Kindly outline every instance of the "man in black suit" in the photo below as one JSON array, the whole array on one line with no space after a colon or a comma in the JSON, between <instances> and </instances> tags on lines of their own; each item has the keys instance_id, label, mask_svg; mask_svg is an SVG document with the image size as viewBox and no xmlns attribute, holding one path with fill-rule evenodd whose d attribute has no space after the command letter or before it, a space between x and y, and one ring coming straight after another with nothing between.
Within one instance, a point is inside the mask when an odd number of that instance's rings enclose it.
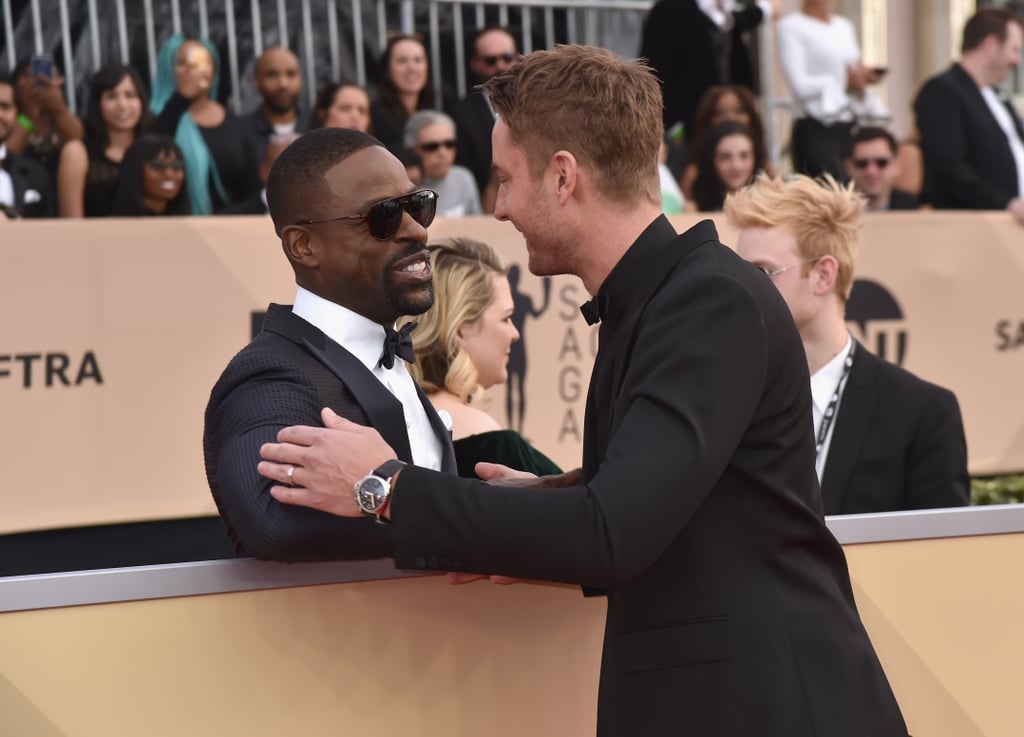
<instances>
[{"instance_id":1,"label":"man in black suit","mask_svg":"<svg viewBox=\"0 0 1024 737\"><path fill-rule=\"evenodd\" d=\"M6 148L6 141L17 121L18 109L15 100L13 80L0 77L0 214L6 217L54 217L55 212L51 181L48 172L38 163L26 157L15 154Z\"/></svg>"},{"instance_id":2,"label":"man in black suit","mask_svg":"<svg viewBox=\"0 0 1024 737\"><path fill-rule=\"evenodd\" d=\"M495 119L495 113L484 91L474 89L454 105L451 112L456 124L457 149L456 163L469 169L473 173L482 199L491 176L491 134ZM508 30L500 26L486 26L477 32L472 39L469 68L478 83L482 83L512 66L519 56L514 38Z\"/></svg>"},{"instance_id":3,"label":"man in black suit","mask_svg":"<svg viewBox=\"0 0 1024 737\"><path fill-rule=\"evenodd\" d=\"M660 89L651 68L593 47L564 46L531 54L486 85L499 115L493 134L494 167L501 182L495 214L524 234L531 271L539 275L576 274L594 297L583 309L589 321L601 321L600 344L587 401L582 468L562 476L504 481L505 485L451 478L411 465L388 471L389 484L362 474L396 455L374 431L331 418L329 428L290 428L262 451L261 473L281 483L294 462L310 465L293 476L304 488L274 486L275 499L349 515L378 514L392 522L396 565L578 583L607 592L608 610L599 699L598 733L609 737L689 734L746 737L907 735L901 714L857 612L842 550L825 526L813 465L809 391L801 342L785 304L767 278L719 242L713 224L706 220L679 237L663 215L655 160L662 136ZM511 471L477 464L486 477L511 476Z\"/></svg>"},{"instance_id":4,"label":"man in black suit","mask_svg":"<svg viewBox=\"0 0 1024 737\"><path fill-rule=\"evenodd\" d=\"M259 169L260 180L262 184L261 188L242 201L227 206L220 214L225 215L269 215L269 208L267 202L267 183L270 171L280 154L301 135L294 133L272 134L267 140L262 160Z\"/></svg>"},{"instance_id":5,"label":"man in black suit","mask_svg":"<svg viewBox=\"0 0 1024 737\"><path fill-rule=\"evenodd\" d=\"M644 23L640 53L655 69L662 84L664 103L663 118L666 128L682 121L688 136L692 133L694 112L701 97L711 86L723 84L740 84L757 91L758 82L750 53L743 39L743 34L753 30L776 11L777 2L761 0L744 5L734 0L660 0L652 8Z\"/></svg>"},{"instance_id":6,"label":"man in black suit","mask_svg":"<svg viewBox=\"0 0 1024 737\"><path fill-rule=\"evenodd\" d=\"M925 169L925 195L938 209L1007 209L1020 224L1024 225L1024 127L1020 115L996 89L1020 62L1024 24L1018 16L1005 9L988 7L980 10L967 21L963 31L961 60L946 71L927 81L916 98L914 105Z\"/></svg>"},{"instance_id":7,"label":"man in black suit","mask_svg":"<svg viewBox=\"0 0 1024 737\"><path fill-rule=\"evenodd\" d=\"M916 210L920 207L917 198L912 194L894 187L894 183L899 174L896 139L889 131L880 127L866 126L855 130L850 141L849 150L844 162L847 174L858 192L865 197L867 210L878 212L902 210Z\"/></svg>"},{"instance_id":8,"label":"man in black suit","mask_svg":"<svg viewBox=\"0 0 1024 737\"><path fill-rule=\"evenodd\" d=\"M855 192L831 182L821 184L803 176L791 181L764 178L726 200L725 213L738 228L737 247L739 254L762 269L788 303L804 346L810 378L816 446L815 466L820 479L826 514L866 513L967 505L969 496L965 435L955 395L869 353L848 331L843 313L853 284L855 250L863 201Z\"/></svg>"},{"instance_id":9,"label":"man in black suit","mask_svg":"<svg viewBox=\"0 0 1024 737\"><path fill-rule=\"evenodd\" d=\"M390 529L368 520L343 520L327 514L280 504L269 496L270 484L255 472L261 444L275 440L278 430L294 423L317 424L324 408L378 430L401 459L454 473L455 463L448 432L404 364L413 357L407 330L393 330L398 316L423 313L433 302L432 276L425 242L437 202L433 191L414 191L402 164L372 137L352 130L318 129L296 140L281 154L271 171L267 187L270 213L298 285L294 306L269 305L262 332L232 359L213 389L205 415L204 452L207 476L214 497L239 554L284 561L382 557L392 554Z\"/></svg>"}]
</instances>

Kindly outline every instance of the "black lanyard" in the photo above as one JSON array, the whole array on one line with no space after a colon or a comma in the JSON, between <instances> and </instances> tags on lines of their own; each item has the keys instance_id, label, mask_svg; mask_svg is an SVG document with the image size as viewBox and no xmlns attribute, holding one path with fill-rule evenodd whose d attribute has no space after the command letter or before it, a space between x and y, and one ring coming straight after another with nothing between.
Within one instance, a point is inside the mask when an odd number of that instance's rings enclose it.
<instances>
[{"instance_id":1,"label":"black lanyard","mask_svg":"<svg viewBox=\"0 0 1024 737\"><path fill-rule=\"evenodd\" d=\"M819 457L829 430L834 418L841 391L853 365L856 342L851 339L851 346L843 364L843 370L832 396L823 414L816 441L816 459Z\"/></svg>"}]
</instances>

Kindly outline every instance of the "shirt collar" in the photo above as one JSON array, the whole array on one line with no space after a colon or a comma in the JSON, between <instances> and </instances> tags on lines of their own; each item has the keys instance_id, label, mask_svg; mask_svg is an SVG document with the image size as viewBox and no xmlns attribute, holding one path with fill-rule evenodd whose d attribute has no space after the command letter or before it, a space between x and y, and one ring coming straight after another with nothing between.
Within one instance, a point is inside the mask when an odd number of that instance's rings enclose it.
<instances>
[{"instance_id":1,"label":"shirt collar","mask_svg":"<svg viewBox=\"0 0 1024 737\"><path fill-rule=\"evenodd\" d=\"M372 371L376 368L381 357L385 330L383 326L343 306L330 301L299 286L292 308L293 313L302 318L319 329L329 338L349 351L365 366Z\"/></svg>"},{"instance_id":2,"label":"shirt collar","mask_svg":"<svg viewBox=\"0 0 1024 737\"><path fill-rule=\"evenodd\" d=\"M811 386L812 400L815 407L821 414L825 411L832 397L843 374L844 363L850 349L852 339L849 333L842 349L827 363L811 376Z\"/></svg>"},{"instance_id":3,"label":"shirt collar","mask_svg":"<svg viewBox=\"0 0 1024 737\"><path fill-rule=\"evenodd\" d=\"M646 295L646 291L638 289L638 285L649 279L648 268L652 255L667 243L677 238L678 234L664 215L659 215L640 235L620 259L605 279L594 298L582 308L590 324L594 315L600 320L606 319L611 312L621 312L634 299L643 300Z\"/></svg>"},{"instance_id":4,"label":"shirt collar","mask_svg":"<svg viewBox=\"0 0 1024 737\"><path fill-rule=\"evenodd\" d=\"M0 162L6 159L7 154L6 143L0 143Z\"/></svg>"}]
</instances>

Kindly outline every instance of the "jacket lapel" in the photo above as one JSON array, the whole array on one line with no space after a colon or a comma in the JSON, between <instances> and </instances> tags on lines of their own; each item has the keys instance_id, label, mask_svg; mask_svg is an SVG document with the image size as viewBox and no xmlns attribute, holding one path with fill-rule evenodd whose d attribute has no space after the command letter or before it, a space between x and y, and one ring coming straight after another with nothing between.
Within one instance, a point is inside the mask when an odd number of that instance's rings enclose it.
<instances>
[{"instance_id":1,"label":"jacket lapel","mask_svg":"<svg viewBox=\"0 0 1024 737\"><path fill-rule=\"evenodd\" d=\"M413 462L402 405L354 355L324 335L319 329L292 313L290 307L272 304L268 308L262 329L281 335L298 344L302 345L318 360L334 373L347 388L366 416L371 426L375 428L394 450L400 459L409 463Z\"/></svg>"},{"instance_id":2,"label":"jacket lapel","mask_svg":"<svg viewBox=\"0 0 1024 737\"><path fill-rule=\"evenodd\" d=\"M409 463L413 462L406 426L404 412L400 401L384 387L378 379L352 354L333 341L325 338L324 349L320 350L309 341L305 341L307 348L345 384L366 415L372 427L378 430L383 438L396 452L400 459Z\"/></svg>"},{"instance_id":3,"label":"jacket lapel","mask_svg":"<svg viewBox=\"0 0 1024 737\"><path fill-rule=\"evenodd\" d=\"M871 354L858 342L849 378L843 392L830 443L821 483L825 515L838 514L849 487L851 473L860 452L877 397L875 379L880 359Z\"/></svg>"},{"instance_id":4,"label":"jacket lapel","mask_svg":"<svg viewBox=\"0 0 1024 737\"><path fill-rule=\"evenodd\" d=\"M452 432L443 422L427 396L418 384L414 382L417 393L423 406L432 428L442 444L441 471L452 473L457 473L457 468L452 439Z\"/></svg>"},{"instance_id":5,"label":"jacket lapel","mask_svg":"<svg viewBox=\"0 0 1024 737\"><path fill-rule=\"evenodd\" d=\"M26 177L22 167L19 164L18 157L12 154L8 151L7 156L4 162L4 168L10 175L13 187L14 200L13 205L18 212L24 214L25 208L24 196L28 185Z\"/></svg>"},{"instance_id":6,"label":"jacket lapel","mask_svg":"<svg viewBox=\"0 0 1024 737\"><path fill-rule=\"evenodd\" d=\"M366 415L370 423L396 452L399 458L409 464L413 461L402 404L354 355L324 335L319 329L292 313L290 307L272 304L268 308L262 329L281 335L303 346L343 382ZM414 382L418 395L433 429L442 444L441 471L456 473L457 469L450 430L445 426L422 389Z\"/></svg>"}]
</instances>

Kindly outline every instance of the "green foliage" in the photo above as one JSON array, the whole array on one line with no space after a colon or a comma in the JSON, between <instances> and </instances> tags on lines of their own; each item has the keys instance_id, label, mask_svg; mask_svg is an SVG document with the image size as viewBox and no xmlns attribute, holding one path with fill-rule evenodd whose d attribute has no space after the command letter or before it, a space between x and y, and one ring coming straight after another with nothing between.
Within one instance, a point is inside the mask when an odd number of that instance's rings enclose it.
<instances>
[{"instance_id":1,"label":"green foliage","mask_svg":"<svg viewBox=\"0 0 1024 737\"><path fill-rule=\"evenodd\" d=\"M1024 502L1024 474L1014 474L1001 476L973 478L971 484L971 505L982 505L1020 503Z\"/></svg>"}]
</instances>

